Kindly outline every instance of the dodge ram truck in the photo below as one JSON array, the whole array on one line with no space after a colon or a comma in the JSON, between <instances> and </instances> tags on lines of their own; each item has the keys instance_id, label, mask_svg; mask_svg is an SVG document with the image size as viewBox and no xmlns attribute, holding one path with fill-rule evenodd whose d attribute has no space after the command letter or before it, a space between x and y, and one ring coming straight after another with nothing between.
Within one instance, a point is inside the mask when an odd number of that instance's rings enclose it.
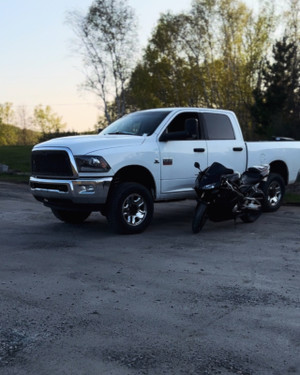
<instances>
[{"instance_id":1,"label":"dodge ram truck","mask_svg":"<svg viewBox=\"0 0 300 375\"><path fill-rule=\"evenodd\" d=\"M194 185L197 172L193 163L198 162L203 169L217 161L241 173L250 166L265 164L270 164L270 174L268 180L262 187L265 193L264 210L274 211L280 208L286 185L296 182L299 173L300 159L300 142L292 141L245 142L236 116L232 111L200 108L164 108L139 111L124 116L111 124L97 135L64 137L50 140L36 145L32 151L32 171L30 179L30 188L34 197L52 210L53 214L62 221L72 223L81 223L94 211L99 211L106 217L112 230L118 233L136 233L144 231L151 221L154 209L154 202L191 198L195 198Z\"/></svg>"}]
</instances>

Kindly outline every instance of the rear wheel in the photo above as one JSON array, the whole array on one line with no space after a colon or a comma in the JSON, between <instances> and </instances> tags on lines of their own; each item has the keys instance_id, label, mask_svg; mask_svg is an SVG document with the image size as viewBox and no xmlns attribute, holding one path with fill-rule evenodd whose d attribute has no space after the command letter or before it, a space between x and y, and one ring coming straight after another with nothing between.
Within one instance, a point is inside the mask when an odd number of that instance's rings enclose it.
<instances>
[{"instance_id":1,"label":"rear wheel","mask_svg":"<svg viewBox=\"0 0 300 375\"><path fill-rule=\"evenodd\" d=\"M207 219L207 205L201 202L197 204L194 214L192 224L192 229L193 233L199 233L203 227Z\"/></svg>"},{"instance_id":2,"label":"rear wheel","mask_svg":"<svg viewBox=\"0 0 300 375\"><path fill-rule=\"evenodd\" d=\"M114 232L128 234L140 233L145 230L150 223L152 219L154 207L152 195L147 188L140 184L132 182L124 182L115 187L111 194L107 212L107 216L110 226Z\"/></svg>"},{"instance_id":3,"label":"rear wheel","mask_svg":"<svg viewBox=\"0 0 300 375\"><path fill-rule=\"evenodd\" d=\"M55 217L64 222L74 224L79 224L83 222L87 219L90 214L90 211L73 211L65 210L55 209L51 209Z\"/></svg>"},{"instance_id":4,"label":"rear wheel","mask_svg":"<svg viewBox=\"0 0 300 375\"><path fill-rule=\"evenodd\" d=\"M268 178L267 182L263 183L261 187L265 194L265 198L263 203L263 207L264 211L271 212L278 210L281 205L285 191L285 186L283 178L278 174L274 173L271 173Z\"/></svg>"}]
</instances>

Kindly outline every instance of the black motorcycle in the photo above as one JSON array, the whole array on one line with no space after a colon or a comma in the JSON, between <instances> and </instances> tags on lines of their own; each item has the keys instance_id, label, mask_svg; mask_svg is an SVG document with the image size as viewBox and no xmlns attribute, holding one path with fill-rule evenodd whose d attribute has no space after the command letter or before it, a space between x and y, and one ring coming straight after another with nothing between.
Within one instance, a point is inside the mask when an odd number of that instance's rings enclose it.
<instances>
[{"instance_id":1,"label":"black motorcycle","mask_svg":"<svg viewBox=\"0 0 300 375\"><path fill-rule=\"evenodd\" d=\"M194 214L192 225L192 229L194 233L198 233L203 227L207 219L216 222L232 219L236 220L239 217L242 221L248 223L253 222L262 214L262 203L265 197L264 193L259 187L262 182L267 180L270 170L269 165L250 167L242 174L227 168L221 164L216 162L201 172L199 163L195 163L195 167L199 169L194 188L197 195L197 205Z\"/></svg>"}]
</instances>

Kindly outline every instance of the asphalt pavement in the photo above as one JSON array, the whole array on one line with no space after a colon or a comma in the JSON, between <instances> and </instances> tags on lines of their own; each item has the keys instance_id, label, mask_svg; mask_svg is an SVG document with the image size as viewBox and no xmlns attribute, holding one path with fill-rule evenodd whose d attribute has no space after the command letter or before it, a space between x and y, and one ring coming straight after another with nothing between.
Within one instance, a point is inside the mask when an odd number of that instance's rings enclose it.
<instances>
[{"instance_id":1,"label":"asphalt pavement","mask_svg":"<svg viewBox=\"0 0 300 375\"><path fill-rule=\"evenodd\" d=\"M189 201L156 204L153 222L144 233L137 235L116 235L110 232L105 218L96 212L82 225L71 225L59 222L46 207L33 199L27 186L0 182L0 375L133 375L140 374L159 375L164 374L233 375L277 375L300 374L300 207L284 206L277 212L263 215L253 224L238 222L207 223L200 234L192 234L191 223L195 202Z\"/></svg>"}]
</instances>

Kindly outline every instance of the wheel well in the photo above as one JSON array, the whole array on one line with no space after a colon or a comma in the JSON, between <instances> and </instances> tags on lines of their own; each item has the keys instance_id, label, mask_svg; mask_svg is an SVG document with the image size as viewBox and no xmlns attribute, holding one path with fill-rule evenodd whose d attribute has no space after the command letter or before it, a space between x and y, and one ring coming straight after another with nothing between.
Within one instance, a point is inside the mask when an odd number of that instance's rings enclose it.
<instances>
[{"instance_id":1,"label":"wheel well","mask_svg":"<svg viewBox=\"0 0 300 375\"><path fill-rule=\"evenodd\" d=\"M288 169L285 163L281 161L275 161L270 163L270 173L276 173L280 175L283 179L286 185L288 184Z\"/></svg>"},{"instance_id":2,"label":"wheel well","mask_svg":"<svg viewBox=\"0 0 300 375\"><path fill-rule=\"evenodd\" d=\"M154 179L152 175L149 170L144 167L137 165L131 165L133 166L128 166L123 168L118 171L114 177L112 185L113 186L121 182L136 182L141 184L147 188L148 188L154 198L156 194L156 189Z\"/></svg>"}]
</instances>

